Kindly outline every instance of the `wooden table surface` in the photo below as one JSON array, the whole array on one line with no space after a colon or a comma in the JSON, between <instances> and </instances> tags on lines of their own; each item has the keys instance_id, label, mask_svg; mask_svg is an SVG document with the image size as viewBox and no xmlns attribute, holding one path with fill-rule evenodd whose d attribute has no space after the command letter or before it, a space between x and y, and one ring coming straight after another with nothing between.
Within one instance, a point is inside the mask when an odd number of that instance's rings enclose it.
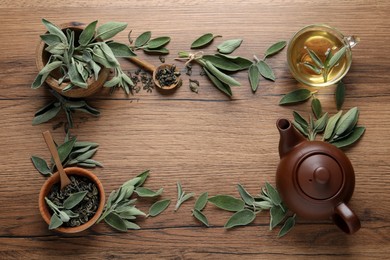
<instances>
[{"instance_id":1,"label":"wooden table surface","mask_svg":"<svg viewBox=\"0 0 390 260\"><path fill-rule=\"evenodd\" d=\"M174 259L245 259L296 258L311 259L316 256L323 258L382 259L388 258L390 253L390 195L390 139L388 135L390 126L390 47L390 3L384 0L370 1L311 1L307 0L243 1L176 1L172 0L132 1L79 0L75 1L21 1L0 0L0 23L1 29L0 54L0 143L0 259L100 258L147 259L169 258ZM349 204L361 219L362 227L355 235L345 235L330 221L308 221L300 218L291 233L281 239L277 239L277 230L268 231L269 215L265 211L249 226L226 231L223 226L230 214L209 204L205 210L211 224L210 228L205 228L190 215L194 200L184 203L177 213L172 210L176 199L176 182L180 180L184 189L199 194L208 190L209 195L228 194L238 196L235 185L241 182L253 195L268 181L275 184L275 174L279 159L277 148L279 136L274 122L281 117L292 119L292 111L296 110L307 116L310 111L310 102L288 107L277 106L282 95L299 87L288 71L285 50L269 60L277 78L275 83L262 80L256 95L250 89L246 72L239 72L234 77L244 85L233 89L234 95L231 100L213 87L206 77L199 75L201 68L194 65L191 78L200 81L199 94L191 92L188 85L188 75L183 75L184 85L173 94L165 95L155 90L151 94L143 90L128 98L121 90L112 95L101 93L89 99L90 103L102 112L98 118L75 113L75 128L71 131L79 140L99 142L100 147L95 159L103 163L105 167L92 170L103 182L107 193L144 170L150 169L152 173L145 186L154 189L165 187L163 198L173 199L171 206L160 216L138 221L141 230L120 233L101 223L80 234L64 236L49 231L38 210L38 194L44 180L30 162L30 155L39 155L48 159L49 153L41 134L45 130L51 129L55 139L60 142L64 137L64 127L55 127L66 120L63 115L47 123L36 126L31 125L34 112L52 98L46 88L31 90L30 85L37 73L35 62L35 49L40 35L45 30L40 19L45 18L58 24L71 21L90 22L96 19L101 23L109 21L123 21L130 25L114 39L127 42L127 32L132 28L134 36L151 29L153 36L170 35L172 40L168 47L172 53L165 58L167 63L175 63L184 72L182 63L173 60L179 50L188 50L193 39L207 32L224 35L204 51L211 53L222 39L243 38L243 45L234 53L250 58L255 54L261 56L269 45L279 40L287 40L303 26L315 23L326 23L338 28L343 32L360 36L361 42L353 51L353 64L344 81L347 88L344 110L357 106L361 109L359 124L366 126L366 133L359 143L345 151L354 165L356 176L355 192ZM319 91L317 96L322 102L325 111L335 114L334 86ZM149 56L137 51L139 56L155 64L160 64L158 56ZM123 59L122 65L125 70L134 72L136 67ZM143 199L138 206L146 212L150 203Z\"/></svg>"}]
</instances>

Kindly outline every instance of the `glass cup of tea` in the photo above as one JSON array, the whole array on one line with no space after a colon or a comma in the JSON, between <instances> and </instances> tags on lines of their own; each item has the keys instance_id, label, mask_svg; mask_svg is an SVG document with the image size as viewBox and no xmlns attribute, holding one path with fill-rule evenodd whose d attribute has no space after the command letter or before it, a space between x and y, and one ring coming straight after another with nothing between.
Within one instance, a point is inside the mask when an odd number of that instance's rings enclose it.
<instances>
[{"instance_id":1,"label":"glass cup of tea","mask_svg":"<svg viewBox=\"0 0 390 260\"><path fill-rule=\"evenodd\" d=\"M288 45L287 54L288 66L294 78L305 85L313 87L325 87L336 83L344 77L350 68L352 60L352 54L351 49L359 42L359 38L355 36L350 36L346 37L336 29L327 25L321 24L315 24L304 27L293 36Z\"/></svg>"}]
</instances>

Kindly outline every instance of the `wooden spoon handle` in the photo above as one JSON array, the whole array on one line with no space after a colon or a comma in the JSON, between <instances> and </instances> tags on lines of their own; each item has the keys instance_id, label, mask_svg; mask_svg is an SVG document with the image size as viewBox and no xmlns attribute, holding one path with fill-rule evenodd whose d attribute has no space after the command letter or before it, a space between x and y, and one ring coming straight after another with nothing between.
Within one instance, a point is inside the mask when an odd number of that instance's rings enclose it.
<instances>
[{"instance_id":1,"label":"wooden spoon handle","mask_svg":"<svg viewBox=\"0 0 390 260\"><path fill-rule=\"evenodd\" d=\"M64 170L60 159L59 156L57 149L55 145L51 134L50 131L45 131L44 133L43 131L43 136L51 154L53 157L55 164L60 175L61 189L62 189L66 186L71 183L70 179L69 179Z\"/></svg>"},{"instance_id":2,"label":"wooden spoon handle","mask_svg":"<svg viewBox=\"0 0 390 260\"><path fill-rule=\"evenodd\" d=\"M145 61L138 59L140 58L132 57L128 57L129 60L137 65L141 66L143 68L148 71L153 73L155 70L156 69L155 66Z\"/></svg>"}]
</instances>

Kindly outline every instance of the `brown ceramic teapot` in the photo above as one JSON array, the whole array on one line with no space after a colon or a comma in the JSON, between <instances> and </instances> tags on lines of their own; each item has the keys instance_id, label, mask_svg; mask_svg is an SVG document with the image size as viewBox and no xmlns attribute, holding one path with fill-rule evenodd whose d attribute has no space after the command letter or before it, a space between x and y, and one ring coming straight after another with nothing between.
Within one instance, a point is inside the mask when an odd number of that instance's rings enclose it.
<instances>
[{"instance_id":1,"label":"brown ceramic teapot","mask_svg":"<svg viewBox=\"0 0 390 260\"><path fill-rule=\"evenodd\" d=\"M354 170L351 163L345 154L339 149L329 143L318 141L308 141L299 133L295 129L288 119L279 119L277 122L277 127L280 133L279 153L281 160L278 167L276 177L276 185L284 202L291 211L304 218L318 220L332 218L335 224L346 233L351 234L357 231L360 227L360 223L359 219L356 215L346 204L350 199L353 193L355 182Z\"/></svg>"}]
</instances>

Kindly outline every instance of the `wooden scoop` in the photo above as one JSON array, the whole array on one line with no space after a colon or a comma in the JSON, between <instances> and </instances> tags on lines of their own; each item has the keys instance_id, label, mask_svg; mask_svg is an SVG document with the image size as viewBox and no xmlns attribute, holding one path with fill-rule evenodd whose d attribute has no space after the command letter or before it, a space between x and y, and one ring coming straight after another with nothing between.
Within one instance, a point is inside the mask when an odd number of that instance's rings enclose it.
<instances>
[{"instance_id":1,"label":"wooden scoop","mask_svg":"<svg viewBox=\"0 0 390 260\"><path fill-rule=\"evenodd\" d=\"M59 156L57 149L55 145L51 134L50 131L45 131L44 133L43 131L43 136L51 154L53 158L57 169L60 175L60 179L61 191L65 187L71 183L71 182L64 170L60 159Z\"/></svg>"},{"instance_id":2,"label":"wooden scoop","mask_svg":"<svg viewBox=\"0 0 390 260\"><path fill-rule=\"evenodd\" d=\"M168 86L162 86L157 78L157 74L160 70L173 67L173 65L166 64L162 64L157 67L157 68L153 65L147 62L135 57L128 57L129 60L137 65L141 66L141 67L150 72L153 74L153 81L157 87L162 88L160 89L168 90L176 88L179 84L180 83L180 79L178 78L176 82Z\"/></svg>"}]
</instances>

